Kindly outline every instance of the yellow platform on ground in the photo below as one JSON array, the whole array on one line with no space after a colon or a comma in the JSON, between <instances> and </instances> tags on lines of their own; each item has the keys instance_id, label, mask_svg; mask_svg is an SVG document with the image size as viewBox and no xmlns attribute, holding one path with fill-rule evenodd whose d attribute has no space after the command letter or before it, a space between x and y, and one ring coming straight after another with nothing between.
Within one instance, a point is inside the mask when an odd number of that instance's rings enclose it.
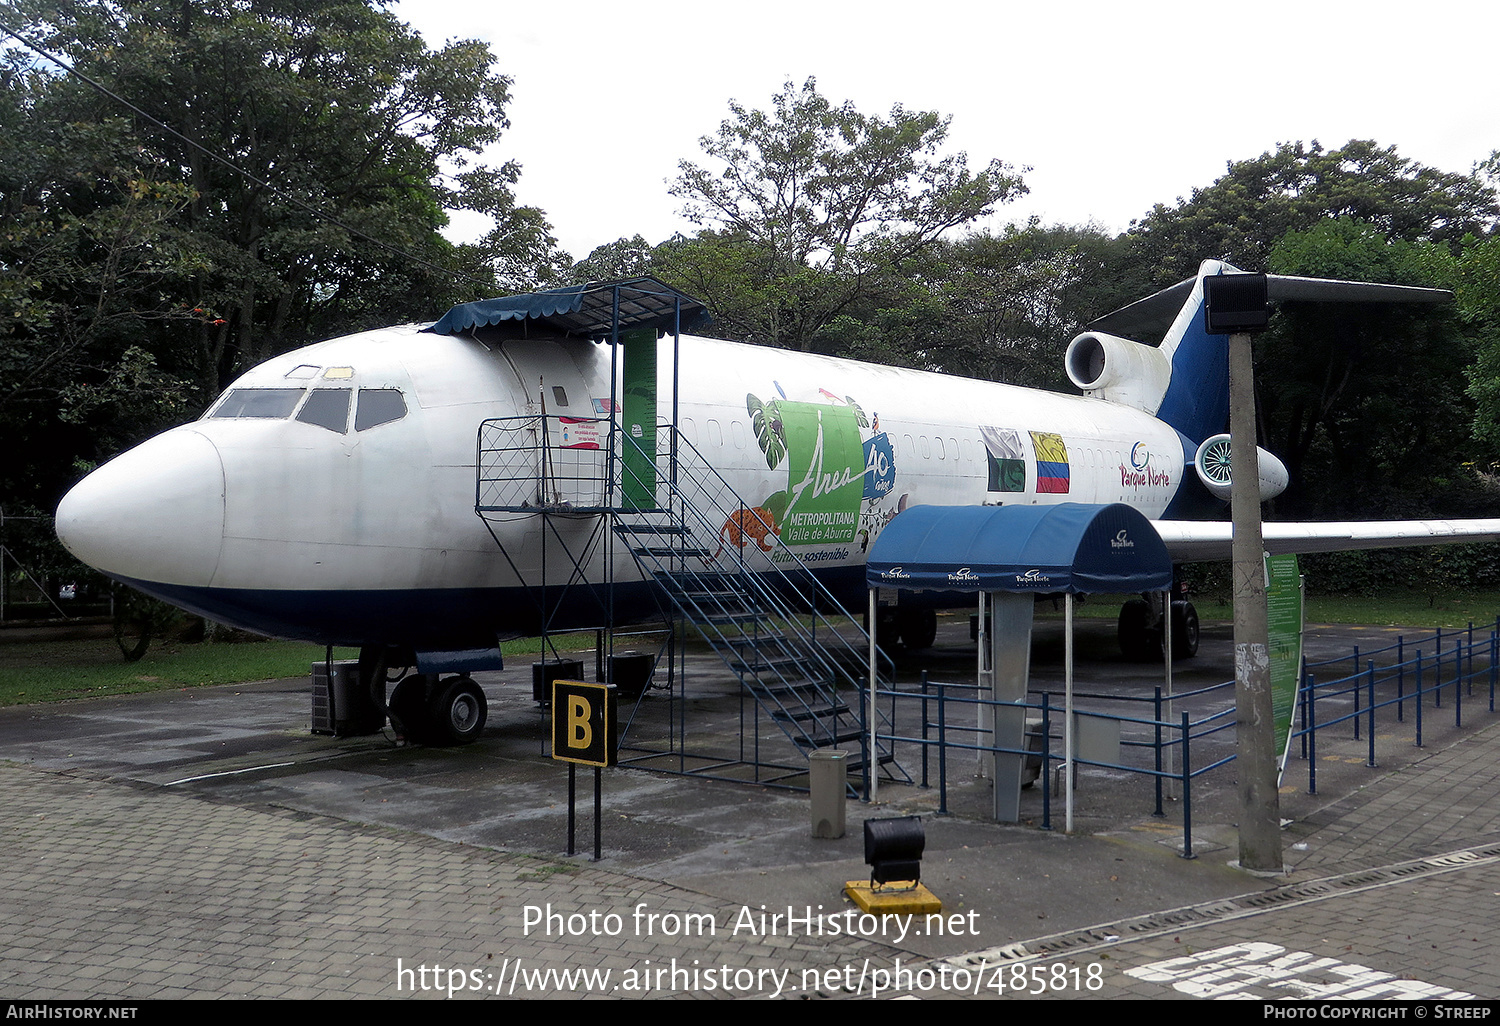
<instances>
[{"instance_id":1,"label":"yellow platform on ground","mask_svg":"<svg viewBox=\"0 0 1500 1026\"><path fill-rule=\"evenodd\" d=\"M880 915L918 915L942 912L942 903L925 885L917 884L909 889L909 883L895 882L873 888L869 881L848 881L845 886L845 892L863 912Z\"/></svg>"}]
</instances>

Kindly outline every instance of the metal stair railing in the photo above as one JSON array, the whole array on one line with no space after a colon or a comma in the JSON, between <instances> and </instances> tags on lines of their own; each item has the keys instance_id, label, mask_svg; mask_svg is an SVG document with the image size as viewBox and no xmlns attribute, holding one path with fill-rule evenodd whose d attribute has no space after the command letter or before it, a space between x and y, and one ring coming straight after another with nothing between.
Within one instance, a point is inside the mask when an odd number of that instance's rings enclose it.
<instances>
[{"instance_id":1,"label":"metal stair railing","mask_svg":"<svg viewBox=\"0 0 1500 1026\"><path fill-rule=\"evenodd\" d=\"M666 425L658 427L657 482L631 481L636 495L655 492L657 510L616 513L616 533L626 542L642 571L662 588L670 602L690 621L769 716L800 750L860 741L862 766L868 761L868 727L862 702L853 710L838 696L841 689L859 694L868 683L868 634L846 613L834 620L822 610L843 610L828 588L781 542L774 525L750 506L681 433ZM895 761L885 745L878 747L877 764L892 766ZM891 680L893 665L881 652L879 677ZM676 475L671 474L672 442L676 441ZM640 448L638 442L621 434L624 444ZM619 460L623 475L629 475L628 460Z\"/></svg>"}]
</instances>

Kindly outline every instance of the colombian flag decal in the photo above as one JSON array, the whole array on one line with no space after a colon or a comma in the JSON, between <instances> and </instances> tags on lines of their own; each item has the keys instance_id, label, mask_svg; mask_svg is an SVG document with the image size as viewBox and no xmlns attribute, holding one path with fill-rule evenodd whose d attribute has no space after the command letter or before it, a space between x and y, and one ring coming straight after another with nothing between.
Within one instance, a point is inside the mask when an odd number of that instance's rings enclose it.
<instances>
[{"instance_id":1,"label":"colombian flag decal","mask_svg":"<svg viewBox=\"0 0 1500 1026\"><path fill-rule=\"evenodd\" d=\"M1031 431L1030 435L1037 459L1037 477L1036 492L1041 493L1069 493L1070 473L1067 450L1061 435L1055 433Z\"/></svg>"}]
</instances>

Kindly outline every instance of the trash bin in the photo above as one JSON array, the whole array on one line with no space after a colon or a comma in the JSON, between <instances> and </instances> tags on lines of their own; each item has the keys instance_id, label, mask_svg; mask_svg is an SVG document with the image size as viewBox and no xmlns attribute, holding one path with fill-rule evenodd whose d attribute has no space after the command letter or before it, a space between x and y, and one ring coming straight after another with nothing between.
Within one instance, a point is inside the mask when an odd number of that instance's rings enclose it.
<instances>
[{"instance_id":1,"label":"trash bin","mask_svg":"<svg viewBox=\"0 0 1500 1026\"><path fill-rule=\"evenodd\" d=\"M618 698L628 700L638 699L649 685L654 669L654 657L649 654L635 651L628 651L620 654L610 656L608 660L609 668L608 681L615 686Z\"/></svg>"},{"instance_id":2,"label":"trash bin","mask_svg":"<svg viewBox=\"0 0 1500 1026\"><path fill-rule=\"evenodd\" d=\"M533 701L543 705L550 705L552 698L552 683L557 680L583 680L583 661L576 659L557 659L548 661L533 663Z\"/></svg>"},{"instance_id":3,"label":"trash bin","mask_svg":"<svg viewBox=\"0 0 1500 1026\"><path fill-rule=\"evenodd\" d=\"M812 838L833 839L844 837L846 830L847 761L848 752L836 749L819 749L809 753L809 774Z\"/></svg>"},{"instance_id":4,"label":"trash bin","mask_svg":"<svg viewBox=\"0 0 1500 1026\"><path fill-rule=\"evenodd\" d=\"M1040 776L1043 750L1042 725L1043 720L1039 717L1027 717L1026 722L1026 749L1027 753L1022 773L1022 788L1028 788L1032 786Z\"/></svg>"}]
</instances>

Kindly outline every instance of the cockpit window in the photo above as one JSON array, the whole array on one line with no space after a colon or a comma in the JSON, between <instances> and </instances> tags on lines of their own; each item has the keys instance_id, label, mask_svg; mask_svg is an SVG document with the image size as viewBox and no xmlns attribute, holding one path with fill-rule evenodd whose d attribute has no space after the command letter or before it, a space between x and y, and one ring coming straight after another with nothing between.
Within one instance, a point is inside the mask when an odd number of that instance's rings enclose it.
<instances>
[{"instance_id":1,"label":"cockpit window","mask_svg":"<svg viewBox=\"0 0 1500 1026\"><path fill-rule=\"evenodd\" d=\"M302 380L306 380L313 379L322 368L313 365L301 364L288 371L285 377L289 379Z\"/></svg>"},{"instance_id":2,"label":"cockpit window","mask_svg":"<svg viewBox=\"0 0 1500 1026\"><path fill-rule=\"evenodd\" d=\"M306 390L295 388L237 388L230 390L223 401L209 416L214 419L254 418L259 419L283 419L289 417Z\"/></svg>"},{"instance_id":3,"label":"cockpit window","mask_svg":"<svg viewBox=\"0 0 1500 1026\"><path fill-rule=\"evenodd\" d=\"M396 389L360 389L354 429L360 431L401 419L406 415L407 409L401 392Z\"/></svg>"},{"instance_id":4,"label":"cockpit window","mask_svg":"<svg viewBox=\"0 0 1500 1026\"><path fill-rule=\"evenodd\" d=\"M348 419L351 396L351 390L347 388L328 388L313 390L297 414L296 420L315 425L339 433L345 433L348 428Z\"/></svg>"}]
</instances>

